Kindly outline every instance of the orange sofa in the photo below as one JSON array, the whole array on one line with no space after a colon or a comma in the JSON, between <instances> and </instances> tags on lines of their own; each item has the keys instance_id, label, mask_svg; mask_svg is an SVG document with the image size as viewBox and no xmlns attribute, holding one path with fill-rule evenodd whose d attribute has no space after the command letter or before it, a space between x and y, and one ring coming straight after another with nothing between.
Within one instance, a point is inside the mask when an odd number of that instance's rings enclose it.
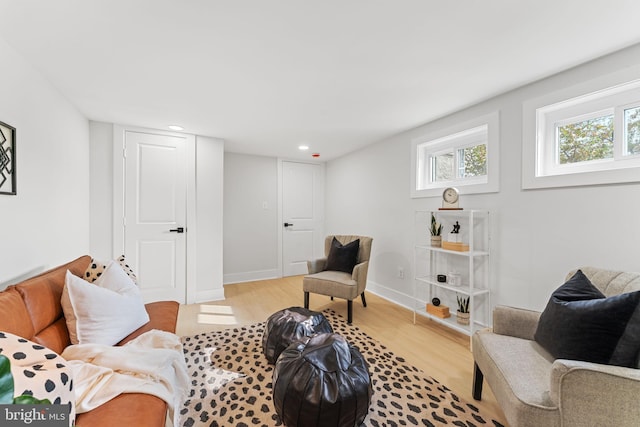
<instances>
[{"instance_id":1,"label":"orange sofa","mask_svg":"<svg viewBox=\"0 0 640 427\"><path fill-rule=\"evenodd\" d=\"M65 281L65 275L67 270L81 278L92 258L87 255L9 287L0 293L0 330L24 337L47 347L59 354L71 343L60 301ZM120 395L103 405L89 412L78 414L76 418L76 427L111 427L117 425L143 427L165 427L167 404L161 399L151 395L139 393L128 393ZM146 304L146 309L151 320L116 345L121 345L149 330L156 329L175 333L179 304L174 301L164 301Z\"/></svg>"}]
</instances>

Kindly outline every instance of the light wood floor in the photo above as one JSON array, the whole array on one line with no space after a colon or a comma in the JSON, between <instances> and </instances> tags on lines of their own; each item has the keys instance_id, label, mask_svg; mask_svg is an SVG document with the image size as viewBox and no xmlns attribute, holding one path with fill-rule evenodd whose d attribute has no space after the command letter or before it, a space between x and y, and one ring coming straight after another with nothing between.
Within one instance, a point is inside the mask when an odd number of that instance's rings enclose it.
<instances>
[{"instance_id":1,"label":"light wood floor","mask_svg":"<svg viewBox=\"0 0 640 427\"><path fill-rule=\"evenodd\" d=\"M444 384L465 400L476 405L486 414L507 425L503 414L489 388L485 383L482 402L474 401L471 395L473 361L469 346L469 337L458 333L420 316L417 323L413 324L413 312L370 293L366 293L367 307L363 307L359 298L354 301L353 324L386 346L397 355L404 357L408 363L417 367ZM279 279L250 282L225 286L225 301L186 305L181 306L178 317L177 334L182 336L223 329L264 321L273 313L284 308L303 305L302 275ZM333 301L322 295L310 294L310 309L320 311L326 308L332 308L346 318L346 301L337 299Z\"/></svg>"}]
</instances>

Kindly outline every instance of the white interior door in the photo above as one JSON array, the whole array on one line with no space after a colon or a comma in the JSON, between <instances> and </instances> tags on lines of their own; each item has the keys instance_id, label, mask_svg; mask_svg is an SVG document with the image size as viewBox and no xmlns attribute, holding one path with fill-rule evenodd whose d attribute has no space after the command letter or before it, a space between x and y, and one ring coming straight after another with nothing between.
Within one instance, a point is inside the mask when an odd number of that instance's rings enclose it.
<instances>
[{"instance_id":1,"label":"white interior door","mask_svg":"<svg viewBox=\"0 0 640 427\"><path fill-rule=\"evenodd\" d=\"M282 246L283 276L307 274L307 260L315 259L323 256L323 228L324 194L323 170L321 165L295 162L282 161Z\"/></svg>"},{"instance_id":2,"label":"white interior door","mask_svg":"<svg viewBox=\"0 0 640 427\"><path fill-rule=\"evenodd\" d=\"M124 242L125 256L137 275L140 288L146 302L161 300L174 300L182 303L186 301L186 137L175 136L149 132L127 130L124 137L125 149L125 213Z\"/></svg>"}]
</instances>

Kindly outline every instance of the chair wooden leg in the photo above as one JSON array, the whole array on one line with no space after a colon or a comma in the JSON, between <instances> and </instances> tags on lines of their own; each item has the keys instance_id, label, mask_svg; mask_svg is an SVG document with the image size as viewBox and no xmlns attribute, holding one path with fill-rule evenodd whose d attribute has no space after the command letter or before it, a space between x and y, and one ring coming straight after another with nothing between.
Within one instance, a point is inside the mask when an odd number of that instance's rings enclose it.
<instances>
[{"instance_id":1,"label":"chair wooden leg","mask_svg":"<svg viewBox=\"0 0 640 427\"><path fill-rule=\"evenodd\" d=\"M351 300L347 300L348 306L348 321L347 319L348 324L352 324L353 310L353 301Z\"/></svg>"},{"instance_id":2,"label":"chair wooden leg","mask_svg":"<svg viewBox=\"0 0 640 427\"><path fill-rule=\"evenodd\" d=\"M309 292L304 292L304 308L308 309L309 307Z\"/></svg>"},{"instance_id":3,"label":"chair wooden leg","mask_svg":"<svg viewBox=\"0 0 640 427\"><path fill-rule=\"evenodd\" d=\"M361 297L363 306L366 307L367 307L365 296L365 294L366 293L362 292Z\"/></svg>"},{"instance_id":4,"label":"chair wooden leg","mask_svg":"<svg viewBox=\"0 0 640 427\"><path fill-rule=\"evenodd\" d=\"M473 382L473 386L472 395L475 400L481 400L483 384L483 374L477 364L474 361Z\"/></svg>"}]
</instances>

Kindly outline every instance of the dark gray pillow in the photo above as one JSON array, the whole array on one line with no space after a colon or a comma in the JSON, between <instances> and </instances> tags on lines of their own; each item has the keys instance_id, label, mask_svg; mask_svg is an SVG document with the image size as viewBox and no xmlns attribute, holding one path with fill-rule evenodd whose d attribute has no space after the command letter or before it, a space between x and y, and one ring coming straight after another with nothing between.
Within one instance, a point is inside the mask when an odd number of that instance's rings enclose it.
<instances>
[{"instance_id":1,"label":"dark gray pillow","mask_svg":"<svg viewBox=\"0 0 640 427\"><path fill-rule=\"evenodd\" d=\"M342 245L334 236L327 259L325 270L340 271L348 273L352 273L357 261L359 249L359 238L344 245Z\"/></svg>"},{"instance_id":2,"label":"dark gray pillow","mask_svg":"<svg viewBox=\"0 0 640 427\"><path fill-rule=\"evenodd\" d=\"M613 296L607 298L592 284L582 271L578 270L573 277L557 289L552 295L540 318L534 338L544 348L557 359L566 359L637 368L640 351L640 291Z\"/></svg>"}]
</instances>

